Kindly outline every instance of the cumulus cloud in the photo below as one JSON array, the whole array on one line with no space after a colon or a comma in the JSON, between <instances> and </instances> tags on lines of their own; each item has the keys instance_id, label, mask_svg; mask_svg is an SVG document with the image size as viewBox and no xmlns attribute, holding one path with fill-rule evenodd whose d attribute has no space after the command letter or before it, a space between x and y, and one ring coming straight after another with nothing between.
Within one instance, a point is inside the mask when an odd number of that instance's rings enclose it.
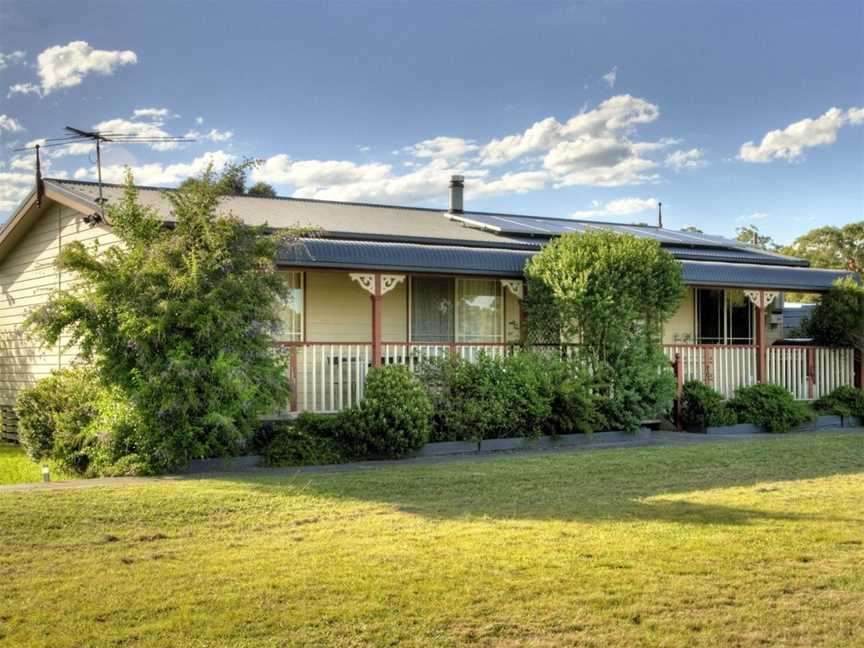
<instances>
[{"instance_id":1,"label":"cumulus cloud","mask_svg":"<svg viewBox=\"0 0 864 648\"><path fill-rule=\"evenodd\" d=\"M25 130L17 120L4 114L0 114L0 133L4 132L12 132L10 133L19 132Z\"/></svg>"},{"instance_id":2,"label":"cumulus cloud","mask_svg":"<svg viewBox=\"0 0 864 648\"><path fill-rule=\"evenodd\" d=\"M137 54L131 50L115 51L93 49L86 41L74 41L67 44L50 47L39 54L37 58L38 71L41 81L42 93L48 94L59 89L76 86L82 83L85 77L92 74L111 75L121 66L137 63Z\"/></svg>"},{"instance_id":3,"label":"cumulus cloud","mask_svg":"<svg viewBox=\"0 0 864 648\"><path fill-rule=\"evenodd\" d=\"M156 122L147 122L128 120L121 118L116 118L97 123L94 127L95 130L108 134L113 133L120 133L152 138L171 137L171 134L161 128L161 124ZM146 145L154 150L161 151L175 150L181 147L181 143L177 142L151 142Z\"/></svg>"},{"instance_id":4,"label":"cumulus cloud","mask_svg":"<svg viewBox=\"0 0 864 648\"><path fill-rule=\"evenodd\" d=\"M31 83L18 83L10 86L7 95L7 99L17 94L34 94L41 97L41 91L38 85Z\"/></svg>"},{"instance_id":5,"label":"cumulus cloud","mask_svg":"<svg viewBox=\"0 0 864 648\"><path fill-rule=\"evenodd\" d=\"M34 179L32 173L6 172L0 172L0 210L7 211L12 209L18 205L27 195L33 186Z\"/></svg>"},{"instance_id":6,"label":"cumulus cloud","mask_svg":"<svg viewBox=\"0 0 864 648\"><path fill-rule=\"evenodd\" d=\"M217 150L203 155L189 162L168 164L156 163L130 166L136 183L144 185L175 185L189 177L200 174L211 164L216 172L234 159L232 155L221 150ZM124 180L125 165L103 165L102 172L103 180L107 182L120 183ZM96 177L96 167L81 167L74 172L73 176L77 179L92 179Z\"/></svg>"},{"instance_id":7,"label":"cumulus cloud","mask_svg":"<svg viewBox=\"0 0 864 648\"><path fill-rule=\"evenodd\" d=\"M750 222L762 220L769 218L769 214L762 212L755 212L753 213L739 216L735 218L735 222Z\"/></svg>"},{"instance_id":8,"label":"cumulus cloud","mask_svg":"<svg viewBox=\"0 0 864 648\"><path fill-rule=\"evenodd\" d=\"M230 140L233 136L233 131L221 131L215 128L207 132L200 132L196 130L191 130L186 133L184 137L201 141L207 141L220 142Z\"/></svg>"},{"instance_id":9,"label":"cumulus cloud","mask_svg":"<svg viewBox=\"0 0 864 648\"><path fill-rule=\"evenodd\" d=\"M614 88L615 84L617 80L617 66L613 66L613 68L606 74L602 76L603 81L607 84L609 88Z\"/></svg>"},{"instance_id":10,"label":"cumulus cloud","mask_svg":"<svg viewBox=\"0 0 864 648\"><path fill-rule=\"evenodd\" d=\"M25 56L25 52L18 50L8 53L9 54L0 52L0 72L11 65L24 62Z\"/></svg>"},{"instance_id":11,"label":"cumulus cloud","mask_svg":"<svg viewBox=\"0 0 864 648\"><path fill-rule=\"evenodd\" d=\"M605 217L617 217L626 216L649 211L654 211L657 209L658 199L653 197L648 198L630 197L609 201L604 205L600 206L598 202L594 200L593 209L577 211L571 214L571 218L584 219L589 219Z\"/></svg>"},{"instance_id":12,"label":"cumulus cloud","mask_svg":"<svg viewBox=\"0 0 864 648\"><path fill-rule=\"evenodd\" d=\"M704 159L704 154L702 150L698 148L692 148L688 150L676 150L667 155L664 161L664 165L678 171L689 169L694 169L704 167L707 163Z\"/></svg>"},{"instance_id":13,"label":"cumulus cloud","mask_svg":"<svg viewBox=\"0 0 864 648\"><path fill-rule=\"evenodd\" d=\"M864 107L853 107L846 111L833 107L817 118L807 118L791 124L785 128L771 131L766 134L758 145L749 140L739 148L738 160L753 163L765 163L777 160L792 162L803 159L805 149L831 145L836 141L839 130L846 125L859 125L864 123Z\"/></svg>"},{"instance_id":14,"label":"cumulus cloud","mask_svg":"<svg viewBox=\"0 0 864 648\"><path fill-rule=\"evenodd\" d=\"M463 157L468 154L475 151L479 148L473 141L454 137L440 136L435 138L425 140L403 149L404 152L416 158L433 158L454 159Z\"/></svg>"}]
</instances>

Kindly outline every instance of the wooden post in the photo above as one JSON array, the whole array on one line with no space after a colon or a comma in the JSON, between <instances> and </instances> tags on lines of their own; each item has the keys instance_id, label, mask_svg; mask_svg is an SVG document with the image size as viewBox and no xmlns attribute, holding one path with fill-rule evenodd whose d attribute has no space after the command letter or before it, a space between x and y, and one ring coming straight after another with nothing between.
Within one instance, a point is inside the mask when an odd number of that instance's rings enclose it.
<instances>
[{"instance_id":1,"label":"wooden post","mask_svg":"<svg viewBox=\"0 0 864 648\"><path fill-rule=\"evenodd\" d=\"M677 385L676 416L676 427L678 431L683 430L683 413L682 406L684 379L682 358L680 353L676 352L674 362Z\"/></svg>"},{"instance_id":2,"label":"wooden post","mask_svg":"<svg viewBox=\"0 0 864 648\"><path fill-rule=\"evenodd\" d=\"M291 411L298 411L298 389L299 385L297 367L297 350L303 347L297 346L293 346L289 348L291 354L290 359L290 377L292 386L291 399Z\"/></svg>"},{"instance_id":3,"label":"wooden post","mask_svg":"<svg viewBox=\"0 0 864 648\"><path fill-rule=\"evenodd\" d=\"M857 355L858 359L858 364L857 387L860 389L864 389L864 350L856 350Z\"/></svg>"},{"instance_id":4,"label":"wooden post","mask_svg":"<svg viewBox=\"0 0 864 648\"><path fill-rule=\"evenodd\" d=\"M710 345L703 347L703 381L705 385L709 386L713 385L713 349Z\"/></svg>"},{"instance_id":5,"label":"wooden post","mask_svg":"<svg viewBox=\"0 0 864 648\"><path fill-rule=\"evenodd\" d=\"M381 274L376 272L374 276L374 290L372 296L372 337L373 367L381 366Z\"/></svg>"},{"instance_id":6,"label":"wooden post","mask_svg":"<svg viewBox=\"0 0 864 648\"><path fill-rule=\"evenodd\" d=\"M807 347L806 365L807 381L807 386L808 400L813 400L814 396L815 361L815 349L812 347Z\"/></svg>"},{"instance_id":7,"label":"wooden post","mask_svg":"<svg viewBox=\"0 0 864 648\"><path fill-rule=\"evenodd\" d=\"M765 299L764 290L759 290L759 302L757 306L757 329L756 333L757 349L757 382L762 383L766 382L766 358L765 335Z\"/></svg>"}]
</instances>

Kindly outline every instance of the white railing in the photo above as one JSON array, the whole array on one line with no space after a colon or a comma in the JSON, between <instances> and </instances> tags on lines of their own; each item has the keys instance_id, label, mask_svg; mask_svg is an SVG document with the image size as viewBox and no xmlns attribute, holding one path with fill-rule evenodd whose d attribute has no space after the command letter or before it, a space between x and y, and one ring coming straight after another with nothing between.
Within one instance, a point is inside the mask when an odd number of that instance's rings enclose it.
<instances>
[{"instance_id":1,"label":"white railing","mask_svg":"<svg viewBox=\"0 0 864 648\"><path fill-rule=\"evenodd\" d=\"M679 345L664 345L664 350L670 362L674 362L676 355L680 356L683 381L697 380L709 385L727 397L732 396L738 387L751 385L757 383L757 348L752 345L704 345L683 344Z\"/></svg>"},{"instance_id":2,"label":"white railing","mask_svg":"<svg viewBox=\"0 0 864 648\"><path fill-rule=\"evenodd\" d=\"M362 399L367 372L373 364L373 347L371 343L287 343L282 346L290 357L290 368L294 389L291 411L332 412L351 407ZM799 400L816 399L842 385L853 385L855 380L855 355L852 349L841 348L776 346L767 348L765 361L766 381L786 388ZM730 398L738 387L756 384L758 372L758 350L753 345L708 345L677 344L663 346L670 363L680 358L681 382L699 380L713 387ZM502 357L511 350L506 344L434 343L383 343L381 347L381 364L405 364L413 371L424 361L438 357L457 357L474 362L482 353L492 357ZM568 346L563 353L572 360L577 348ZM548 352L555 355L562 354L559 347L549 347Z\"/></svg>"},{"instance_id":3,"label":"white railing","mask_svg":"<svg viewBox=\"0 0 864 648\"><path fill-rule=\"evenodd\" d=\"M799 400L807 400L819 398L840 386L853 385L855 378L855 357L854 350L850 348L777 346L766 349L766 373L768 382L782 386L788 390Z\"/></svg>"}]
</instances>

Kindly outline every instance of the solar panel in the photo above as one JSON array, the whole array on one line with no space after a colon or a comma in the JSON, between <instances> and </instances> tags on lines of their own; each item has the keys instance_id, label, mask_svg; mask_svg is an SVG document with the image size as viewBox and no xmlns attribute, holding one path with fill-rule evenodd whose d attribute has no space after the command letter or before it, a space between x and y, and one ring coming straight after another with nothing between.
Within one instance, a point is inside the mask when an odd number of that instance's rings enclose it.
<instances>
[{"instance_id":1,"label":"solar panel","mask_svg":"<svg viewBox=\"0 0 864 648\"><path fill-rule=\"evenodd\" d=\"M546 237L551 237L567 233L597 230L610 230L632 234L638 237L648 238L669 244L741 248L742 244L736 241L717 236L663 229L653 227L614 223L592 222L555 218L482 213L447 214L448 218L462 223L468 227L488 230L503 234Z\"/></svg>"}]
</instances>

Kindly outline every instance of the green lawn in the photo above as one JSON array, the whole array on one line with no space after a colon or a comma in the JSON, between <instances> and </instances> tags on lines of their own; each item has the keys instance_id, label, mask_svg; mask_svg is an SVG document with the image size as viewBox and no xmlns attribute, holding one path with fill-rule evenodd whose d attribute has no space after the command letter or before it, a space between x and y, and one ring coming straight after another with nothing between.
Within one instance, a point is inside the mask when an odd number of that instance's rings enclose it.
<instances>
[{"instance_id":1,"label":"green lawn","mask_svg":"<svg viewBox=\"0 0 864 648\"><path fill-rule=\"evenodd\" d=\"M123 487L0 493L0 645L79 646L489 645L494 646L864 646L864 435L824 433L702 445L522 456L435 466L394 468L337 475L166 481Z\"/></svg>"},{"instance_id":2,"label":"green lawn","mask_svg":"<svg viewBox=\"0 0 864 648\"><path fill-rule=\"evenodd\" d=\"M38 482L42 482L42 473L41 466L29 459L19 445L0 440L0 485ZM50 468L51 479L56 481L76 478L59 469L51 463Z\"/></svg>"}]
</instances>

